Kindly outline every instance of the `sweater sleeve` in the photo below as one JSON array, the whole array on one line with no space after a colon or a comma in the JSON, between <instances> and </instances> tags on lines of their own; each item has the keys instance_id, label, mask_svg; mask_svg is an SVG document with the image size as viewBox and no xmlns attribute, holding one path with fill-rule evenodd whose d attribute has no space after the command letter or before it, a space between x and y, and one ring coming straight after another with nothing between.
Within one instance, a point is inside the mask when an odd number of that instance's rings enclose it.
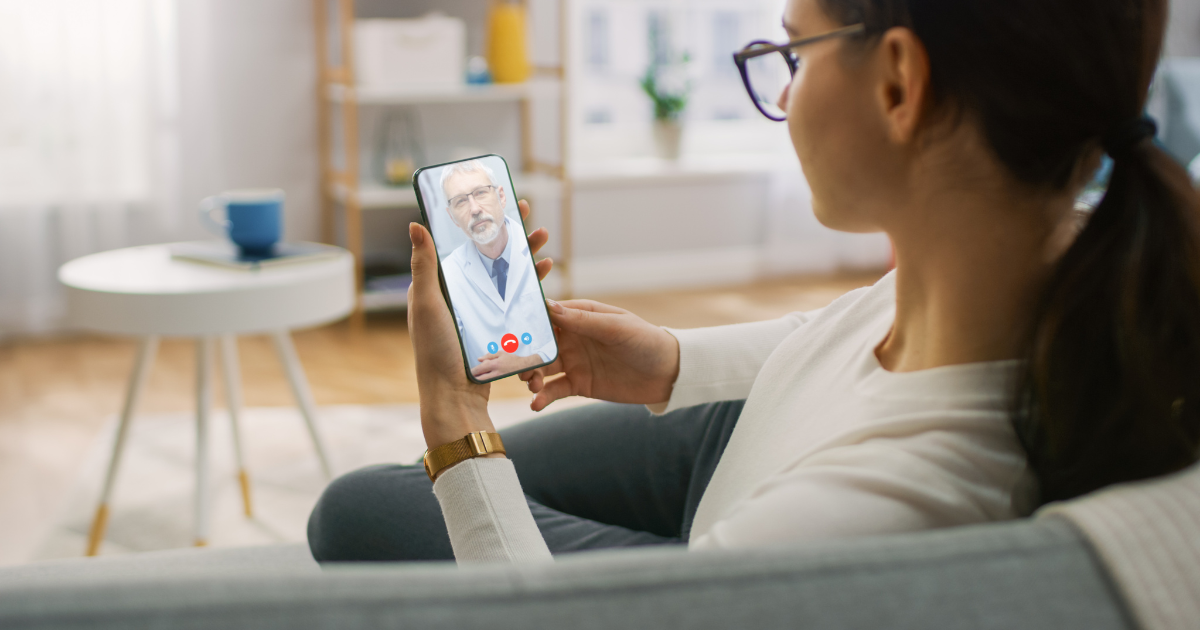
<instances>
[{"instance_id":1,"label":"sweater sleeve","mask_svg":"<svg viewBox=\"0 0 1200 630\"><path fill-rule=\"evenodd\" d=\"M460 563L551 561L552 556L532 516L511 460L500 458L472 458L453 466L438 476L433 489L441 507L456 560Z\"/></svg>"},{"instance_id":2,"label":"sweater sleeve","mask_svg":"<svg viewBox=\"0 0 1200 630\"><path fill-rule=\"evenodd\" d=\"M1147 630L1181 630L1195 627L1200 615L1200 463L1178 474L1142 482L1115 486L1072 501L1051 504L1037 513L1037 517L1060 516L1071 520L1089 539L1124 596L1141 627Z\"/></svg>"},{"instance_id":3,"label":"sweater sleeve","mask_svg":"<svg viewBox=\"0 0 1200 630\"><path fill-rule=\"evenodd\" d=\"M694 329L665 329L678 340L680 348L680 371L673 388L671 397L666 403L647 406L653 413L662 414L682 408L713 402L746 398L763 364L778 345L791 333L817 315L822 308L814 311L793 313L776 320Z\"/></svg>"}]
</instances>

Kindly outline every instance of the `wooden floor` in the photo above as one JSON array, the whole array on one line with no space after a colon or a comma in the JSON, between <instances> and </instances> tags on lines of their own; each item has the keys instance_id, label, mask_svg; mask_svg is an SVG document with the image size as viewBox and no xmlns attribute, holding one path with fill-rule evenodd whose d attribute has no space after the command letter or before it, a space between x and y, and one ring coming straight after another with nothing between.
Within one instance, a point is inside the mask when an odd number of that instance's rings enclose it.
<instances>
[{"instance_id":1,"label":"wooden floor","mask_svg":"<svg viewBox=\"0 0 1200 630\"><path fill-rule=\"evenodd\" d=\"M136 341L88 336L10 341L0 345L0 516L0 565L22 562L36 545L49 520L55 517L77 473L77 464L107 420L119 411L136 348ZM365 333L355 335L342 323L293 335L318 405L417 402L415 371L407 330L402 315L372 315ZM658 325L686 328L771 319L793 311L819 308L850 289L874 283L878 273L827 277L792 278L737 287L631 295L603 296L602 301L630 310ZM194 409L194 344L187 340L164 340L138 411L148 413ZM294 403L268 338L246 337L239 340L246 406L288 406ZM493 385L494 398L515 398L529 396L520 380L510 378ZM224 400L218 386L215 401Z\"/></svg>"}]
</instances>

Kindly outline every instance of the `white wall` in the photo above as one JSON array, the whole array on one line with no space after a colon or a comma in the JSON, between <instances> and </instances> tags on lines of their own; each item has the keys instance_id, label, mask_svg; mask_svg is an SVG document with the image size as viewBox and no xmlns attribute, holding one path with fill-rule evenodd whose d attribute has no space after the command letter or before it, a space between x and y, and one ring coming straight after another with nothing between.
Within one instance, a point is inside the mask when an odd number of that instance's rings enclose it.
<instances>
[{"instance_id":1,"label":"white wall","mask_svg":"<svg viewBox=\"0 0 1200 630\"><path fill-rule=\"evenodd\" d=\"M1171 0L1171 11L1169 25L1165 45L1165 55L1170 56L1186 56L1193 57L1200 56L1200 0Z\"/></svg>"},{"instance_id":2,"label":"white wall","mask_svg":"<svg viewBox=\"0 0 1200 630\"><path fill-rule=\"evenodd\" d=\"M277 187L286 190L286 239L314 239L319 235L318 174L315 89L316 63L311 2L296 0L179 0L181 85L182 155L181 203L185 210L182 237L203 237L204 233L190 211L201 198L226 189L248 187Z\"/></svg>"}]
</instances>

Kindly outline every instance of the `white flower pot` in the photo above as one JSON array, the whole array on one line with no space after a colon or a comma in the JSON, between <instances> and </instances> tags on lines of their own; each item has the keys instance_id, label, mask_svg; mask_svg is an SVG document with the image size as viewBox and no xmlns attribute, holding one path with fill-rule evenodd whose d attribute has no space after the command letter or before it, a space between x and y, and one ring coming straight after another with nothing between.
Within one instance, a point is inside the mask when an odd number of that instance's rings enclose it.
<instances>
[{"instance_id":1,"label":"white flower pot","mask_svg":"<svg viewBox=\"0 0 1200 630\"><path fill-rule=\"evenodd\" d=\"M677 160L680 156L680 152L683 128L681 123L676 120L654 120L653 131L657 157L668 160Z\"/></svg>"}]
</instances>

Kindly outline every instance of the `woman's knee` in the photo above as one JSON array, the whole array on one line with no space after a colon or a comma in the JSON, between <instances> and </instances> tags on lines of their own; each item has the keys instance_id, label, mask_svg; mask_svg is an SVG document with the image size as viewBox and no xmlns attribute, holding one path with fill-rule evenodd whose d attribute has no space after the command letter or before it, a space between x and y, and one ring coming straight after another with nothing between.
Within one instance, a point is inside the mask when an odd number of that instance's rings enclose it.
<instances>
[{"instance_id":1,"label":"woman's knee","mask_svg":"<svg viewBox=\"0 0 1200 630\"><path fill-rule=\"evenodd\" d=\"M325 490L315 506L308 522L308 542L314 558L320 562L453 559L453 555L439 506L432 492L432 485L422 468L413 466L379 465L357 470L335 479Z\"/></svg>"}]
</instances>

